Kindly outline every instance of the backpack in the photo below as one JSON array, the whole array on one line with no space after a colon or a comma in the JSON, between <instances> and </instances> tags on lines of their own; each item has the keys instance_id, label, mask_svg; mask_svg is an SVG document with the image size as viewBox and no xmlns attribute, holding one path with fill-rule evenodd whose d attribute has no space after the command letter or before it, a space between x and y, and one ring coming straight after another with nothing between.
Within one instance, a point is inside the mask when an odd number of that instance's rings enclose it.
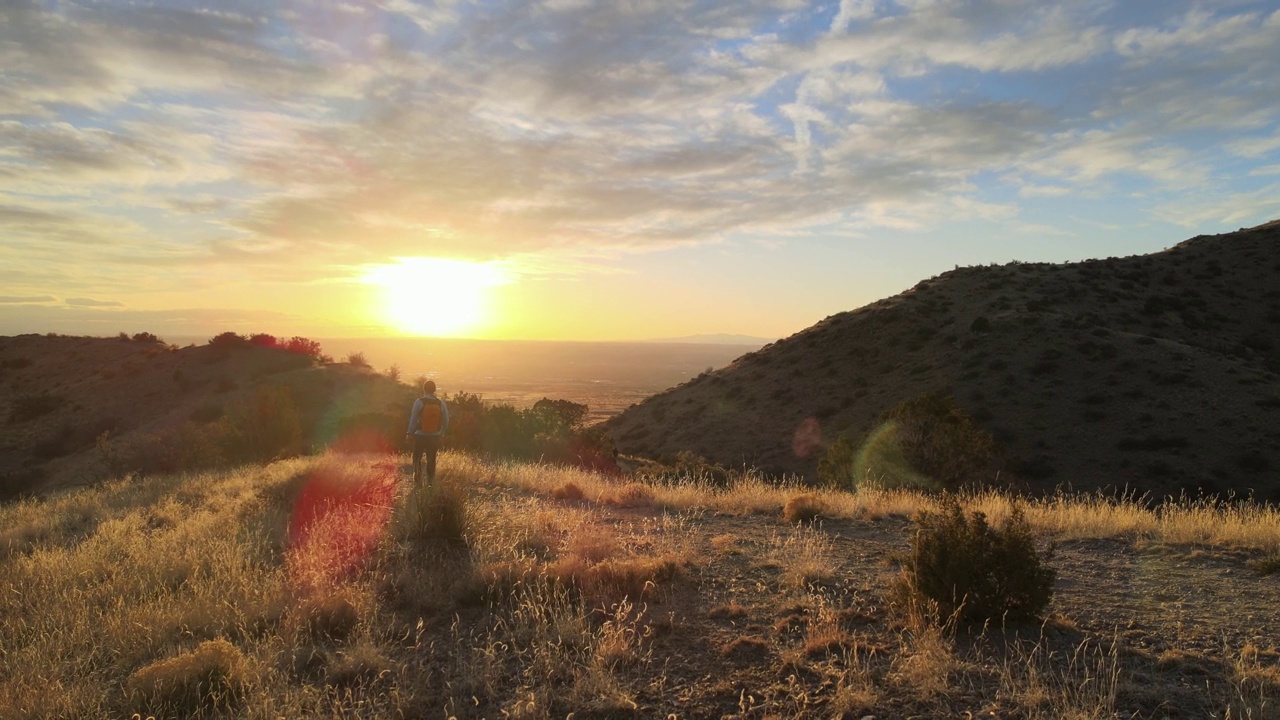
<instances>
[{"instance_id":1,"label":"backpack","mask_svg":"<svg viewBox=\"0 0 1280 720\"><path fill-rule=\"evenodd\" d=\"M443 422L443 414L441 401L433 397L425 397L421 399L423 403L420 418L420 428L423 433L430 434L437 434L441 431Z\"/></svg>"}]
</instances>

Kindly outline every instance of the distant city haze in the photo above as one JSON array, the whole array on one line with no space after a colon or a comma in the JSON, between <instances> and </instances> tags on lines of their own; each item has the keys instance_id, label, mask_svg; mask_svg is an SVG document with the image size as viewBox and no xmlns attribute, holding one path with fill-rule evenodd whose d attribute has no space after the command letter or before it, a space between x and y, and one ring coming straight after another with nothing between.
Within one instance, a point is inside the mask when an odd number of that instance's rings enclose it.
<instances>
[{"instance_id":1,"label":"distant city haze","mask_svg":"<svg viewBox=\"0 0 1280 720\"><path fill-rule=\"evenodd\" d=\"M600 420L650 396L685 381L710 368L719 368L764 344L730 345L714 343L503 341L419 338L360 338L354 339L319 339L324 352L338 361L345 361L350 353L360 352L373 368L384 373L393 365L399 368L403 382L411 382L421 375L434 379L442 392L451 396L463 392L479 394L487 401L526 407L542 398L563 399L588 404L592 420ZM205 343L208 338L178 337L166 340L180 345Z\"/></svg>"}]
</instances>

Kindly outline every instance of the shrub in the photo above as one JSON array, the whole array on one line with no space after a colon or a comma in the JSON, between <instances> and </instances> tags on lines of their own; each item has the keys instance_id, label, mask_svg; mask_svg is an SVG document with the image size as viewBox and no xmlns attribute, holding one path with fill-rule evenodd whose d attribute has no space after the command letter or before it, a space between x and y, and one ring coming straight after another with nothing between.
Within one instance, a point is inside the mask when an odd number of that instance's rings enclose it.
<instances>
[{"instance_id":1,"label":"shrub","mask_svg":"<svg viewBox=\"0 0 1280 720\"><path fill-rule=\"evenodd\" d=\"M346 359L346 363L353 366L367 368L372 367L363 353L357 351L348 353Z\"/></svg>"},{"instance_id":2,"label":"shrub","mask_svg":"<svg viewBox=\"0 0 1280 720\"><path fill-rule=\"evenodd\" d=\"M32 359L27 357L17 357L0 361L0 369L11 370L20 370L32 366L34 363Z\"/></svg>"},{"instance_id":3,"label":"shrub","mask_svg":"<svg viewBox=\"0 0 1280 720\"><path fill-rule=\"evenodd\" d=\"M294 336L284 343L284 349L290 352L308 356L318 360L323 357L320 343L301 336Z\"/></svg>"},{"instance_id":4,"label":"shrub","mask_svg":"<svg viewBox=\"0 0 1280 720\"><path fill-rule=\"evenodd\" d=\"M784 504L783 514L786 521L791 523L811 521L819 517L824 509L821 501L817 496L810 494L802 494L791 498Z\"/></svg>"},{"instance_id":5,"label":"shrub","mask_svg":"<svg viewBox=\"0 0 1280 720\"><path fill-rule=\"evenodd\" d=\"M901 404L889 413L888 419L896 423L896 438L905 458L915 469L938 482L944 490L954 490L968 484L984 482L995 475L1001 463L1001 454L996 441L990 433L977 426L949 394L942 393L926 393Z\"/></svg>"},{"instance_id":6,"label":"shrub","mask_svg":"<svg viewBox=\"0 0 1280 720\"><path fill-rule=\"evenodd\" d=\"M335 592L305 599L299 605L297 611L298 629L312 640L322 640L343 641L349 638L357 629L360 619L359 597L349 589L341 589Z\"/></svg>"},{"instance_id":7,"label":"shrub","mask_svg":"<svg viewBox=\"0 0 1280 720\"><path fill-rule=\"evenodd\" d=\"M589 409L587 405L561 399L553 400L545 397L533 405L531 409L535 414L552 416L567 428L574 428L580 425L586 418Z\"/></svg>"},{"instance_id":8,"label":"shrub","mask_svg":"<svg viewBox=\"0 0 1280 720\"><path fill-rule=\"evenodd\" d=\"M264 461L301 452L302 435L299 411L289 393L282 388L260 387L239 407L221 421L224 451L228 460L240 462Z\"/></svg>"},{"instance_id":9,"label":"shrub","mask_svg":"<svg viewBox=\"0 0 1280 720\"><path fill-rule=\"evenodd\" d=\"M574 482L568 482L553 490L552 495L554 499L575 501L583 499L584 494L581 488Z\"/></svg>"},{"instance_id":10,"label":"shrub","mask_svg":"<svg viewBox=\"0 0 1280 720\"><path fill-rule=\"evenodd\" d=\"M486 454L492 456L573 465L594 471L614 474L618 472L612 441L601 427L582 427L588 406L570 401L542 399L529 408L520 409L508 404L487 405L478 395L463 392L447 399L449 405L450 427L444 441L445 448Z\"/></svg>"},{"instance_id":11,"label":"shrub","mask_svg":"<svg viewBox=\"0 0 1280 720\"><path fill-rule=\"evenodd\" d=\"M242 694L248 682L248 663L239 649L224 639L202 642L195 650L144 666L129 677L126 686L129 696L149 710L187 716L230 705Z\"/></svg>"},{"instance_id":12,"label":"shrub","mask_svg":"<svg viewBox=\"0 0 1280 720\"><path fill-rule=\"evenodd\" d=\"M914 518L918 528L914 537L901 591L911 599L925 599L936 602L942 618L956 617L969 622L997 619L1025 619L1039 616L1051 601L1056 572L1043 564L1028 523L1020 508L1015 505L1009 520L1000 528L990 527L983 513L976 511L966 514L955 497L948 494L938 512L922 511Z\"/></svg>"},{"instance_id":13,"label":"shrub","mask_svg":"<svg viewBox=\"0 0 1280 720\"><path fill-rule=\"evenodd\" d=\"M185 422L140 435L125 452L116 449L111 435L99 436L98 450L103 472L113 477L126 471L136 471L145 474L168 474L201 470L219 466L224 462L223 447L225 443L223 425Z\"/></svg>"},{"instance_id":14,"label":"shrub","mask_svg":"<svg viewBox=\"0 0 1280 720\"><path fill-rule=\"evenodd\" d=\"M275 348L279 345L277 338L271 334L263 333L257 333L249 336L248 340L249 344L260 347Z\"/></svg>"},{"instance_id":15,"label":"shrub","mask_svg":"<svg viewBox=\"0 0 1280 720\"><path fill-rule=\"evenodd\" d=\"M1254 560L1249 563L1250 568L1260 575L1266 576L1280 573L1280 549L1278 549L1263 557Z\"/></svg>"},{"instance_id":16,"label":"shrub","mask_svg":"<svg viewBox=\"0 0 1280 720\"><path fill-rule=\"evenodd\" d=\"M47 393L24 395L15 398L9 417L10 423L16 423L28 421L55 411L66 403L65 399L61 396L45 392Z\"/></svg>"},{"instance_id":17,"label":"shrub","mask_svg":"<svg viewBox=\"0 0 1280 720\"><path fill-rule=\"evenodd\" d=\"M248 345L248 339L244 336L231 331L226 331L215 336L208 341L208 346L225 348L238 347L243 347Z\"/></svg>"},{"instance_id":18,"label":"shrub","mask_svg":"<svg viewBox=\"0 0 1280 720\"><path fill-rule=\"evenodd\" d=\"M856 486L856 480L853 475L858 447L847 438L841 437L827 449L823 457L819 461L817 469L818 477L821 483L828 486L853 490Z\"/></svg>"}]
</instances>

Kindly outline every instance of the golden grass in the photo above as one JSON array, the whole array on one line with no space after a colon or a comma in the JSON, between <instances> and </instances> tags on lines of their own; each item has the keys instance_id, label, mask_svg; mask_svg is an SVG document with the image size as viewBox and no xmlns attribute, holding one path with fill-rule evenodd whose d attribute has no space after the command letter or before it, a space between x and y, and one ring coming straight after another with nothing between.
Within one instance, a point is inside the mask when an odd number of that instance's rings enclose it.
<instances>
[{"instance_id":1,"label":"golden grass","mask_svg":"<svg viewBox=\"0 0 1280 720\"><path fill-rule=\"evenodd\" d=\"M399 470L360 456L306 458L212 473L121 481L0 507L0 648L0 713L6 717L125 717L157 707L167 714L215 715L234 704L256 717L478 715L538 718L633 713L653 662L645 604L697 573L685 569L709 562L750 563L734 556L756 546L733 534L701 535L692 531L709 514L760 515L777 530L761 550L785 595L803 595L841 575L835 549L821 526L776 524L788 501L807 494L829 519L903 518L935 504L927 494L867 488L855 494L766 482L750 473L721 488L701 480L649 484L550 466L496 463L444 452L439 460L446 512L422 512L404 483L384 500L365 485ZM1102 538L1249 549L1275 554L1280 548L1280 516L1274 508L1246 503L1140 503L1085 495L1024 502L1027 517L1040 534L1061 539ZM889 660L868 657L861 639L821 604L802 621L803 637L790 652L845 668L825 707L859 713L901 687L925 698L950 691L975 659L959 655L945 634L922 622L903 631L904 650ZM1118 663L1111 648L1091 643L1068 655L1026 645L1000 679L1013 709L1026 716L1104 717L1113 707ZM1276 706L1280 675L1270 649L1245 648L1231 671L1231 717L1262 716ZM749 636L727 653L738 663L781 657L767 639ZM999 522L1013 502L994 492L964 498ZM320 483L329 489L307 522L299 523L299 509ZM452 544L430 539L443 523L454 523ZM581 491L581 502L552 501L569 484ZM737 619L750 608L731 604L724 618ZM600 506L616 506L605 523Z\"/></svg>"},{"instance_id":2,"label":"golden grass","mask_svg":"<svg viewBox=\"0 0 1280 720\"><path fill-rule=\"evenodd\" d=\"M634 482L620 483L608 477L557 466L490 464L478 459L463 458L461 475L548 495L570 482L579 487L587 501L623 505L649 504L662 509L681 511L699 509L735 515L781 515L790 501L804 495L804 504L819 507L822 517L841 519L909 518L921 510L937 510L936 496L912 490L863 487L852 493L839 490L805 487L794 481L771 482L751 471L722 487L695 478L684 481L647 484L640 491ZM962 496L965 507L985 512L997 524L1009 515L1012 502L1020 502L1033 529L1046 536L1061 540L1114 538L1143 539L1172 544L1194 544L1280 552L1280 508L1247 501L1171 500L1151 505L1142 498L1119 499L1099 494L1061 495L1038 499L1014 499L998 491L985 491ZM635 501L624 500L634 494Z\"/></svg>"},{"instance_id":3,"label":"golden grass","mask_svg":"<svg viewBox=\"0 0 1280 720\"><path fill-rule=\"evenodd\" d=\"M220 639L203 642L192 651L148 664L131 674L126 683L126 692L132 702L138 702L140 708L154 712L167 711L183 715L191 715L203 710L229 706L241 696L250 679L246 658L238 648L225 640Z\"/></svg>"},{"instance_id":4,"label":"golden grass","mask_svg":"<svg viewBox=\"0 0 1280 720\"><path fill-rule=\"evenodd\" d=\"M1064 651L1055 651L1044 637L1035 642L1019 642L1014 644L1002 661L998 664L1002 692L1008 703L1018 709L1020 717L1043 719L1098 720L1116 717L1117 703L1123 672L1118 643L1115 639L1104 645L1087 639Z\"/></svg>"},{"instance_id":5,"label":"golden grass","mask_svg":"<svg viewBox=\"0 0 1280 720\"><path fill-rule=\"evenodd\" d=\"M801 526L784 536L774 536L764 554L766 564L780 568L780 578L785 586L804 590L810 585L832 582L836 577L837 565L833 556L832 542L824 532L811 526Z\"/></svg>"}]
</instances>

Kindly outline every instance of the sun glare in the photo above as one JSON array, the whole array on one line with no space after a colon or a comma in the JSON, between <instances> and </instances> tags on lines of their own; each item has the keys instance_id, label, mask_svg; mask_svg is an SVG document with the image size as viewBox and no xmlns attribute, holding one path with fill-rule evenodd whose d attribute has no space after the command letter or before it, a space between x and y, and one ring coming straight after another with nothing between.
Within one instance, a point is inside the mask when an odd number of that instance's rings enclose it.
<instances>
[{"instance_id":1,"label":"sun glare","mask_svg":"<svg viewBox=\"0 0 1280 720\"><path fill-rule=\"evenodd\" d=\"M496 264L437 258L399 258L397 264L376 266L366 273L365 281L382 288L385 300L384 317L402 333L433 336L453 336L472 332L487 322L489 288L509 282L506 271Z\"/></svg>"}]
</instances>

